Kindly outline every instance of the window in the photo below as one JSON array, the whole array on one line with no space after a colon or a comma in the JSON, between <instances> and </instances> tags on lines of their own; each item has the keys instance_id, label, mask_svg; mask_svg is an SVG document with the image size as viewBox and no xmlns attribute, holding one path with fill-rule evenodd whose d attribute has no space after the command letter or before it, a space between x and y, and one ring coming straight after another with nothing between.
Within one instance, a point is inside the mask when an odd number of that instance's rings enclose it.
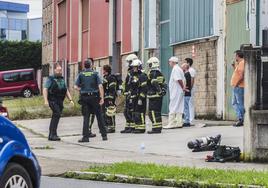
<instances>
[{"instance_id":1,"label":"window","mask_svg":"<svg viewBox=\"0 0 268 188\"><path fill-rule=\"evenodd\" d=\"M3 80L6 82L15 82L19 81L19 73L8 73L3 75Z\"/></svg>"},{"instance_id":2,"label":"window","mask_svg":"<svg viewBox=\"0 0 268 188\"><path fill-rule=\"evenodd\" d=\"M27 39L27 35L26 30L22 30L21 33L21 40L26 40Z\"/></svg>"},{"instance_id":3,"label":"window","mask_svg":"<svg viewBox=\"0 0 268 188\"><path fill-rule=\"evenodd\" d=\"M20 81L30 81L34 79L33 72L21 72L20 75Z\"/></svg>"},{"instance_id":4,"label":"window","mask_svg":"<svg viewBox=\"0 0 268 188\"><path fill-rule=\"evenodd\" d=\"M89 22L89 0L82 0L82 31L88 30Z\"/></svg>"},{"instance_id":5,"label":"window","mask_svg":"<svg viewBox=\"0 0 268 188\"><path fill-rule=\"evenodd\" d=\"M6 29L2 29L1 27L0 34L0 39L3 39L1 40L6 39Z\"/></svg>"},{"instance_id":6,"label":"window","mask_svg":"<svg viewBox=\"0 0 268 188\"><path fill-rule=\"evenodd\" d=\"M58 20L58 37L60 37L66 34L66 26L67 28L66 19L66 0L58 4L58 17L59 15Z\"/></svg>"}]
</instances>

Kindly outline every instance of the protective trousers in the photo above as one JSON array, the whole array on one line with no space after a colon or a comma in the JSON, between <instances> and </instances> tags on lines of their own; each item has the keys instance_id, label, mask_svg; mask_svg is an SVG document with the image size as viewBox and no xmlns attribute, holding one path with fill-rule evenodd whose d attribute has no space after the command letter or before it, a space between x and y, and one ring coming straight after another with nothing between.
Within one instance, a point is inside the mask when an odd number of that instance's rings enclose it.
<instances>
[{"instance_id":1,"label":"protective trousers","mask_svg":"<svg viewBox=\"0 0 268 188\"><path fill-rule=\"evenodd\" d=\"M115 129L116 124L115 121L115 116L116 114L108 116L107 113L108 108L112 106L115 106L114 102L111 103L110 101L112 100L105 100L104 106L105 104L104 113L104 118L106 123L107 129L107 130L112 131L116 130Z\"/></svg>"},{"instance_id":2,"label":"protective trousers","mask_svg":"<svg viewBox=\"0 0 268 188\"><path fill-rule=\"evenodd\" d=\"M134 105L133 120L135 123L135 131L145 132L146 126L145 121L146 105L146 98L140 99L141 103L139 105L139 101L138 99L134 99Z\"/></svg>"},{"instance_id":3,"label":"protective trousers","mask_svg":"<svg viewBox=\"0 0 268 188\"><path fill-rule=\"evenodd\" d=\"M127 95L125 105L124 114L126 121L126 125L125 130L129 129L133 129L135 128L135 124L133 118L134 120L133 116L134 106L133 99L130 99Z\"/></svg>"},{"instance_id":4,"label":"protective trousers","mask_svg":"<svg viewBox=\"0 0 268 188\"><path fill-rule=\"evenodd\" d=\"M149 101L149 117L152 123L152 131L161 131L162 129L162 118L161 114L162 104L162 97L158 97L154 98L150 98Z\"/></svg>"},{"instance_id":5,"label":"protective trousers","mask_svg":"<svg viewBox=\"0 0 268 188\"><path fill-rule=\"evenodd\" d=\"M89 129L90 117L93 111L97 118L99 130L100 130L102 137L108 136L107 135L105 127L105 122L102 114L101 107L99 104L99 97L97 96L83 96L82 94L81 98L82 104L82 114L84 119L83 122L83 137L88 138L89 136Z\"/></svg>"},{"instance_id":6,"label":"protective trousers","mask_svg":"<svg viewBox=\"0 0 268 188\"><path fill-rule=\"evenodd\" d=\"M49 100L49 107L51 108L52 112L52 116L49 128L49 137L57 136L57 130L59 121L62 113L63 107L63 100L61 99L52 99L54 100Z\"/></svg>"}]
</instances>

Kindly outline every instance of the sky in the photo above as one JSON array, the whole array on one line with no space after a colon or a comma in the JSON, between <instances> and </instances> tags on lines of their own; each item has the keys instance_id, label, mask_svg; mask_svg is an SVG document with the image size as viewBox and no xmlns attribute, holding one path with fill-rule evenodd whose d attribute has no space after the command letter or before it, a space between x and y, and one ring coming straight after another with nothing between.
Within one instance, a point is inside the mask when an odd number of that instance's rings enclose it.
<instances>
[{"instance_id":1,"label":"sky","mask_svg":"<svg viewBox=\"0 0 268 188\"><path fill-rule=\"evenodd\" d=\"M30 6L30 12L28 14L28 18L33 18L42 17L42 0L2 0L0 1L13 2L18 3L29 4Z\"/></svg>"}]
</instances>

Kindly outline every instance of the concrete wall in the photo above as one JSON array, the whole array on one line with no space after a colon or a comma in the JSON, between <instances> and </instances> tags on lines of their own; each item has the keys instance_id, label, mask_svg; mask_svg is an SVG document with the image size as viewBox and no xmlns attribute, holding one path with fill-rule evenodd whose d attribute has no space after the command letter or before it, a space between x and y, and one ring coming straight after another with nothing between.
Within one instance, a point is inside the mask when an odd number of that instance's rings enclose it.
<instances>
[{"instance_id":1,"label":"concrete wall","mask_svg":"<svg viewBox=\"0 0 268 188\"><path fill-rule=\"evenodd\" d=\"M181 63L186 57L192 57L192 47L195 46L196 53L194 59L193 57L194 62L193 66L197 72L195 83L196 91L194 96L195 102L196 111L196 115L200 117L216 117L216 113L217 81L217 42L216 38L206 41L198 41L193 43L181 44L174 46L174 55L178 57Z\"/></svg>"},{"instance_id":2,"label":"concrete wall","mask_svg":"<svg viewBox=\"0 0 268 188\"><path fill-rule=\"evenodd\" d=\"M34 19L29 19L28 22L28 40L31 41L42 41L42 18L36 18Z\"/></svg>"}]
</instances>

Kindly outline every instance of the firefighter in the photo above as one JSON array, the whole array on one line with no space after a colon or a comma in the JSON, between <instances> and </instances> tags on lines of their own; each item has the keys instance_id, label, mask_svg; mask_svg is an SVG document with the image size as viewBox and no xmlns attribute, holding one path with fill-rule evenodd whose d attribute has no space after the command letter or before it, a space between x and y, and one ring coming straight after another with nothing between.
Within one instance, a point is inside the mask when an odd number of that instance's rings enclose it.
<instances>
[{"instance_id":1,"label":"firefighter","mask_svg":"<svg viewBox=\"0 0 268 188\"><path fill-rule=\"evenodd\" d=\"M129 87L130 95L129 100L130 106L132 106L134 111L132 113L132 117L135 124L135 129L131 131L133 132L131 133L145 133L146 127L145 121L146 105L147 82L147 75L144 73L142 71L139 67L140 67L141 61L137 59L133 61L131 65L132 69L131 77L130 78L129 83L130 89Z\"/></svg>"},{"instance_id":2,"label":"firefighter","mask_svg":"<svg viewBox=\"0 0 268 188\"><path fill-rule=\"evenodd\" d=\"M115 76L111 74L111 67L108 65L104 65L103 68L103 78L104 98L104 115L106 123L107 133L115 133L115 123L116 107L115 102L117 94L117 80Z\"/></svg>"},{"instance_id":3,"label":"firefighter","mask_svg":"<svg viewBox=\"0 0 268 188\"><path fill-rule=\"evenodd\" d=\"M155 57L151 57L147 62L149 70L148 75L148 83L147 81L148 88L147 97L149 100L149 117L152 123L152 131L148 131L148 134L154 134L161 133L162 129L162 120L161 113L163 96L166 94L167 86L165 82L165 79L163 75L160 70L160 64L159 59Z\"/></svg>"},{"instance_id":4,"label":"firefighter","mask_svg":"<svg viewBox=\"0 0 268 188\"><path fill-rule=\"evenodd\" d=\"M134 54L131 54L127 56L126 60L126 64L128 68L128 70L127 75L124 83L123 84L123 93L125 97L125 104L124 115L126 120L126 124L125 129L120 132L123 133L131 133L135 128L135 124L133 120L132 114L133 110L134 112L133 105L130 105L129 101L130 99L129 90L130 86L129 82L131 77L132 71L132 67L130 66L134 59L135 60L139 58Z\"/></svg>"}]
</instances>

